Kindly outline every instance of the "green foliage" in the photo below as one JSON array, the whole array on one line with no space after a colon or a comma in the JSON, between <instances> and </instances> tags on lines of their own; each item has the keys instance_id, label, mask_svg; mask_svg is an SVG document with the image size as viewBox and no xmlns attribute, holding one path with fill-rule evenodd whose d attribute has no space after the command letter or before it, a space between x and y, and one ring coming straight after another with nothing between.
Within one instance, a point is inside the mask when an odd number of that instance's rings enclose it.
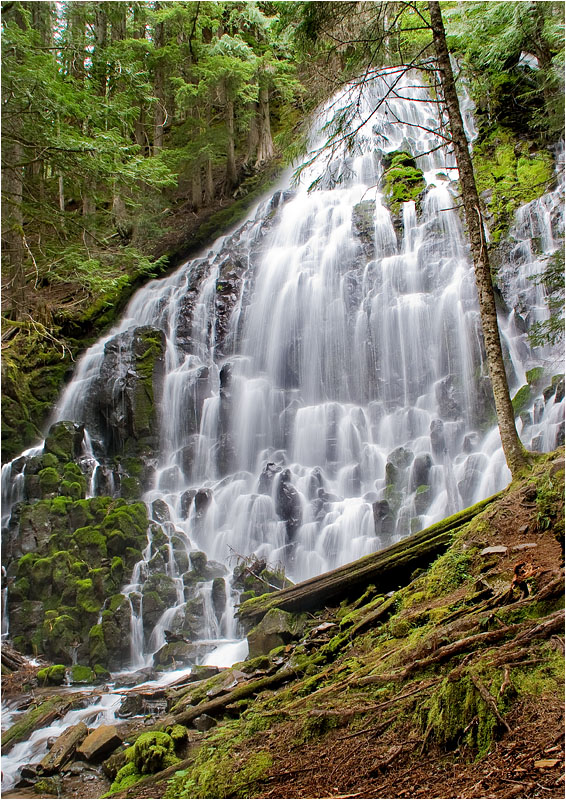
<instances>
[{"instance_id":1,"label":"green foliage","mask_svg":"<svg viewBox=\"0 0 566 800\"><path fill-rule=\"evenodd\" d=\"M533 129L554 140L560 137L564 123L564 5L556 2L533 3L475 2L457 5L447 13L449 41L453 49L463 54L467 73L471 78L474 97L480 113L484 112L491 123L496 120L517 131L532 135ZM538 63L531 65L523 59L523 53L536 57Z\"/></svg>"},{"instance_id":2,"label":"green foliage","mask_svg":"<svg viewBox=\"0 0 566 800\"><path fill-rule=\"evenodd\" d=\"M527 203L543 194L551 185L554 179L553 159L550 152L542 151L530 155L528 142L517 143L516 139L510 131L501 127L495 127L474 149L474 164L478 192L485 192L488 198L487 202L490 229L495 242L507 231L513 220L513 213L521 205Z\"/></svg>"},{"instance_id":3,"label":"green foliage","mask_svg":"<svg viewBox=\"0 0 566 800\"><path fill-rule=\"evenodd\" d=\"M565 257L563 249L559 249L547 259L543 272L531 279L535 284L543 286L550 315L548 320L538 321L533 324L529 332L529 339L532 346L543 346L547 344L553 345L558 343L564 339L564 310L565 288Z\"/></svg>"},{"instance_id":4,"label":"green foliage","mask_svg":"<svg viewBox=\"0 0 566 800\"><path fill-rule=\"evenodd\" d=\"M401 204L408 201L416 200L425 188L425 183L422 171L416 167L415 160L410 154L403 152L388 154L385 164L385 170L383 176L383 185L385 197L393 213L399 213Z\"/></svg>"}]
</instances>

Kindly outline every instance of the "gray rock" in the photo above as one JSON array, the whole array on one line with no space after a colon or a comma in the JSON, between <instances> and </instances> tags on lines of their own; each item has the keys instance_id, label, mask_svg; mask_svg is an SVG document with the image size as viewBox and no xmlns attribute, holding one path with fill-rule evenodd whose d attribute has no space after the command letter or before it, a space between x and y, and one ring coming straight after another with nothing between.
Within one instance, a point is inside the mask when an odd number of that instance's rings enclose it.
<instances>
[{"instance_id":1,"label":"gray rock","mask_svg":"<svg viewBox=\"0 0 566 800\"><path fill-rule=\"evenodd\" d=\"M248 633L249 653L250 658L269 653L273 649L299 638L304 628L304 622L294 615L279 609L271 609L264 617L259 624Z\"/></svg>"},{"instance_id":2,"label":"gray rock","mask_svg":"<svg viewBox=\"0 0 566 800\"><path fill-rule=\"evenodd\" d=\"M500 545L491 546L484 548L479 555L497 554L502 555L507 553L508 549L506 546Z\"/></svg>"},{"instance_id":3,"label":"gray rock","mask_svg":"<svg viewBox=\"0 0 566 800\"><path fill-rule=\"evenodd\" d=\"M193 721L193 725L198 731L205 732L218 725L216 720L210 716L206 714L202 714Z\"/></svg>"}]
</instances>

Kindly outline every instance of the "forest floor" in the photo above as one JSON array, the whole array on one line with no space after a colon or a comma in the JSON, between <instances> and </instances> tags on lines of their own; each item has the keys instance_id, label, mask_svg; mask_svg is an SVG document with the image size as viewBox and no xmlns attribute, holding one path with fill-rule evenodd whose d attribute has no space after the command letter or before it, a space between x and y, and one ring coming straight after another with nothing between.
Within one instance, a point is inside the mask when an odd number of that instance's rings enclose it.
<instances>
[{"instance_id":1,"label":"forest floor","mask_svg":"<svg viewBox=\"0 0 566 800\"><path fill-rule=\"evenodd\" d=\"M177 767L145 777L130 787L114 784L112 797L147 798L174 797L349 798L563 798L564 784L564 449L539 459L526 477L515 482L468 522L456 529L450 547L431 564L411 574L388 598L371 585L361 597L309 613L300 639L212 678L170 692L167 717L145 721L154 729L175 722L188 725L189 733ZM63 778L61 797L100 797L110 783L102 777L91 783ZM191 723L202 710L214 716L213 728L202 734ZM210 697L220 697L216 711L208 710ZM26 797L17 790L5 797Z\"/></svg>"}]
</instances>

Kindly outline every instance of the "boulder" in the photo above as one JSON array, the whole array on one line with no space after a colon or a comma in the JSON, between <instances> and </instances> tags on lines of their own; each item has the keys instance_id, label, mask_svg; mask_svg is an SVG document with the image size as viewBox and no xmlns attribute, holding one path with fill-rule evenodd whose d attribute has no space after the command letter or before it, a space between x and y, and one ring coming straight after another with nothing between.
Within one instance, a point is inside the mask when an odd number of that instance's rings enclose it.
<instances>
[{"instance_id":1,"label":"boulder","mask_svg":"<svg viewBox=\"0 0 566 800\"><path fill-rule=\"evenodd\" d=\"M49 430L44 443L44 453L50 453L56 456L59 461L64 462L70 462L79 457L81 453L81 447L84 435L84 426L68 421L59 421L52 425Z\"/></svg>"},{"instance_id":2,"label":"boulder","mask_svg":"<svg viewBox=\"0 0 566 800\"><path fill-rule=\"evenodd\" d=\"M62 766L72 758L77 748L88 735L88 729L84 721L69 727L58 737L48 752L41 761L39 766L41 771L45 774L52 774L59 771Z\"/></svg>"},{"instance_id":3,"label":"boulder","mask_svg":"<svg viewBox=\"0 0 566 800\"><path fill-rule=\"evenodd\" d=\"M177 667L191 665L195 660L197 653L197 648L191 643L183 641L178 641L166 644L155 653L153 657L154 665L166 667L171 666Z\"/></svg>"},{"instance_id":4,"label":"boulder","mask_svg":"<svg viewBox=\"0 0 566 800\"><path fill-rule=\"evenodd\" d=\"M102 759L122 744L122 740L115 726L109 725L101 725L86 737L76 751L78 756L88 761L97 761Z\"/></svg>"},{"instance_id":5,"label":"boulder","mask_svg":"<svg viewBox=\"0 0 566 800\"><path fill-rule=\"evenodd\" d=\"M205 732L216 726L217 722L214 718L207 714L202 714L193 721L193 724L196 729L201 732Z\"/></svg>"},{"instance_id":6,"label":"boulder","mask_svg":"<svg viewBox=\"0 0 566 800\"><path fill-rule=\"evenodd\" d=\"M249 657L252 658L269 653L272 649L287 644L300 636L304 626L300 619L289 613L276 608L270 610L264 617L260 623L248 633Z\"/></svg>"},{"instance_id":7,"label":"boulder","mask_svg":"<svg viewBox=\"0 0 566 800\"><path fill-rule=\"evenodd\" d=\"M157 523L162 523L170 521L170 516L169 507L166 502L160 499L156 499L152 504L151 508L152 510L152 517Z\"/></svg>"}]
</instances>

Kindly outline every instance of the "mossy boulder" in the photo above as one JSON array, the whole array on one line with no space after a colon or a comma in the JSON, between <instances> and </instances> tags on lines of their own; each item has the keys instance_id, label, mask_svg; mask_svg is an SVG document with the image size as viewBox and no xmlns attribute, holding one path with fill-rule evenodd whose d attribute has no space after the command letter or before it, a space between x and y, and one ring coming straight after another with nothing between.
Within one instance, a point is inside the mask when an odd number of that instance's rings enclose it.
<instances>
[{"instance_id":1,"label":"mossy boulder","mask_svg":"<svg viewBox=\"0 0 566 800\"><path fill-rule=\"evenodd\" d=\"M133 750L132 761L140 774L153 774L177 763L179 760L175 755L175 743L172 737L165 732L151 731L140 735L133 746Z\"/></svg>"},{"instance_id":2,"label":"mossy boulder","mask_svg":"<svg viewBox=\"0 0 566 800\"><path fill-rule=\"evenodd\" d=\"M304 619L300 616L289 613L277 608L270 609L260 623L248 633L249 657L254 658L268 653L275 648L282 646L299 637L304 627Z\"/></svg>"},{"instance_id":3,"label":"mossy boulder","mask_svg":"<svg viewBox=\"0 0 566 800\"><path fill-rule=\"evenodd\" d=\"M39 670L37 677L39 683L43 685L49 684L52 685L61 685L65 682L66 676L66 667L61 664L57 664L50 667Z\"/></svg>"},{"instance_id":4,"label":"mossy boulder","mask_svg":"<svg viewBox=\"0 0 566 800\"><path fill-rule=\"evenodd\" d=\"M84 436L84 426L68 421L60 421L51 426L45 439L44 446L44 452L54 454L60 462L66 463L72 461L80 456L81 448Z\"/></svg>"},{"instance_id":5,"label":"mossy boulder","mask_svg":"<svg viewBox=\"0 0 566 800\"><path fill-rule=\"evenodd\" d=\"M398 214L402 203L410 201L417 201L426 186L422 170L417 167L415 160L409 153L398 151L384 155L383 189L385 199L393 214Z\"/></svg>"}]
</instances>

